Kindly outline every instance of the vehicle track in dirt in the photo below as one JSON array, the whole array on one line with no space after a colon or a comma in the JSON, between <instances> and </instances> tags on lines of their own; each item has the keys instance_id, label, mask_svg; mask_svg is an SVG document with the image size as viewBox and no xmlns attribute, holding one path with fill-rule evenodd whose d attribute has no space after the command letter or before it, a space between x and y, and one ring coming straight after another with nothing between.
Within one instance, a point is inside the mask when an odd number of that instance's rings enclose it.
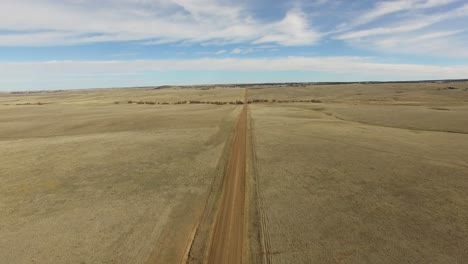
<instances>
[{"instance_id":1,"label":"vehicle track in dirt","mask_svg":"<svg viewBox=\"0 0 468 264\"><path fill-rule=\"evenodd\" d=\"M221 158L219 182L215 178L203 215L196 228L195 234L189 242L185 257L181 263L191 264L212 263L271 263L269 235L266 225L267 220L264 211L263 197L259 190L256 167L255 141L252 133L253 123L248 110L248 91L246 88L244 103L237 121L233 127L232 134L225 148L225 158Z\"/></svg>"},{"instance_id":2,"label":"vehicle track in dirt","mask_svg":"<svg viewBox=\"0 0 468 264\"><path fill-rule=\"evenodd\" d=\"M227 165L223 183L221 198L219 205L218 212L214 226L214 230L208 257L208 264L233 263L242 263L243 256L245 224L246 185L247 142L248 122L248 104L244 104L242 111L239 118L232 146L230 158Z\"/></svg>"}]
</instances>

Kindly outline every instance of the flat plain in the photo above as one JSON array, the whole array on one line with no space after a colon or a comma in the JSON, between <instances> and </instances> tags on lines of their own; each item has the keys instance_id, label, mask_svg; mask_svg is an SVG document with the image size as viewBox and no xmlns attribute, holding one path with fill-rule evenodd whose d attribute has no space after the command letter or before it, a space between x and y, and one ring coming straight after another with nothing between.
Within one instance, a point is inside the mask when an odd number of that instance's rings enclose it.
<instances>
[{"instance_id":1,"label":"flat plain","mask_svg":"<svg viewBox=\"0 0 468 264\"><path fill-rule=\"evenodd\" d=\"M76 91L14 95L8 94L0 97L0 247L0 263L180 263L185 258L196 228L204 209L224 148L241 108L236 105L140 105L125 103L129 99L162 100L178 99L192 93L194 98L209 100L243 97L243 90L213 90L186 89L181 97L176 89L162 91L149 89L123 90L106 90ZM124 104L114 104L118 99ZM33 105L39 101L43 105Z\"/></svg>"},{"instance_id":2,"label":"flat plain","mask_svg":"<svg viewBox=\"0 0 468 264\"><path fill-rule=\"evenodd\" d=\"M468 84L453 85L455 89L448 89L446 84L381 84L377 85L349 85L256 89L251 89L250 98L277 100L320 99L322 103L311 104L301 103L261 104L251 105L253 149L259 204L259 215L262 220L262 251L267 263L463 263L468 261L468 132Z\"/></svg>"},{"instance_id":3,"label":"flat plain","mask_svg":"<svg viewBox=\"0 0 468 264\"><path fill-rule=\"evenodd\" d=\"M468 83L413 83L314 85L274 85L141 88L84 90L30 93L0 93L0 258L7 263L205 263L209 261L213 241L221 241L223 236L213 236L218 213L226 210L225 200L245 201L245 211L228 221L245 221L243 263L468 263L468 103ZM247 144L247 169L245 189L238 192L229 187L229 182L244 182L228 178L230 152ZM236 127L243 108L248 113L248 140L236 140ZM243 101L245 96L256 103L247 106L225 103Z\"/></svg>"}]
</instances>

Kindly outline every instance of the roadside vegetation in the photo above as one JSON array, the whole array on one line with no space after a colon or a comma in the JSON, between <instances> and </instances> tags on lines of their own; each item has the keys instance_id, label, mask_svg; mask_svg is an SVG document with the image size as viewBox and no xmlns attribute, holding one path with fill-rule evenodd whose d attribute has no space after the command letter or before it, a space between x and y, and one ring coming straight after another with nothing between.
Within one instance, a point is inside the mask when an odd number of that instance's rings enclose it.
<instances>
[{"instance_id":1,"label":"roadside vegetation","mask_svg":"<svg viewBox=\"0 0 468 264\"><path fill-rule=\"evenodd\" d=\"M141 104L156 105L169 105L192 104L203 104L226 105L242 105L246 103L240 100L232 101L208 101L190 100L186 101L168 102L145 101L141 100L136 101L134 100L128 100L127 103L130 104L138 104L143 105ZM322 103L322 101L317 99L305 100L278 100L274 99L270 100L266 99L254 99L249 101L248 99L247 104L270 103ZM114 104L121 104L117 100Z\"/></svg>"}]
</instances>

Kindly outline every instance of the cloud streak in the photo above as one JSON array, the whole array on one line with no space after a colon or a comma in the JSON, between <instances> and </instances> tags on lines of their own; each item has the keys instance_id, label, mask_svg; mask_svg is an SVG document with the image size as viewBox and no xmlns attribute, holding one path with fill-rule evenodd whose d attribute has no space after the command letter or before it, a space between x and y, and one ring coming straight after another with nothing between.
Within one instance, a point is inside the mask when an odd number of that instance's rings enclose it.
<instances>
[{"instance_id":1,"label":"cloud streak","mask_svg":"<svg viewBox=\"0 0 468 264\"><path fill-rule=\"evenodd\" d=\"M384 63L361 57L283 57L281 58L208 58L183 60L175 59L158 60L108 61L59 61L37 62L21 62L0 63L0 80L17 79L21 78L26 79L38 76L44 76L51 78L59 76L88 75L131 74L137 74L150 71L219 71L267 72L286 71L324 72L341 74L364 73L371 75L386 75L389 79L396 78L408 78L412 79L425 78L433 79L448 78L466 78L468 74L468 65L458 66L436 66L417 64Z\"/></svg>"},{"instance_id":2,"label":"cloud streak","mask_svg":"<svg viewBox=\"0 0 468 264\"><path fill-rule=\"evenodd\" d=\"M388 15L404 11L414 11L424 9L428 9L436 7L443 6L460 1L461 0L399 0L395 1L387 1L377 2L374 8L367 12L363 14L352 23L349 27L354 27L368 23L381 18Z\"/></svg>"},{"instance_id":3,"label":"cloud streak","mask_svg":"<svg viewBox=\"0 0 468 264\"><path fill-rule=\"evenodd\" d=\"M396 25L385 27L378 27L364 30L354 31L342 34L337 37L339 39L344 40L360 38L369 37L379 35L391 34L396 33L401 33L413 31L425 28L429 26L446 20L459 18L462 17L468 17L468 4L464 5L451 11L425 16L423 16L416 19L411 19L400 22Z\"/></svg>"},{"instance_id":4,"label":"cloud streak","mask_svg":"<svg viewBox=\"0 0 468 264\"><path fill-rule=\"evenodd\" d=\"M16 34L0 34L0 46L43 46L70 45L86 43L118 41L141 41L145 40L147 44L157 44L182 41L195 43L221 41L225 43L277 43L285 46L312 45L320 39L320 35L309 23L307 16L299 10L294 9L287 12L281 20L267 22L258 20L242 6L229 5L221 1L213 0L201 0L196 2L187 0L173 0L139 1L131 0L101 1L83 0L79 1L65 0L61 1L55 0L34 1L30 0L0 2L0 30L16 31Z\"/></svg>"},{"instance_id":5,"label":"cloud streak","mask_svg":"<svg viewBox=\"0 0 468 264\"><path fill-rule=\"evenodd\" d=\"M454 8L450 8L443 11L436 11L429 14L412 14L399 17L398 22L392 22L369 28L356 30L350 30L336 34L333 38L364 49L388 53L423 55L429 55L432 57L457 57L459 58L468 57L466 42L468 38L462 21L466 21L468 17L468 3ZM403 6L415 6L419 8L430 8L457 2L448 0L432 0L430 1L399 1L385 2L379 6L386 6L392 4L399 7L391 9L383 9L391 13L389 10L396 12L404 10Z\"/></svg>"},{"instance_id":6,"label":"cloud streak","mask_svg":"<svg viewBox=\"0 0 468 264\"><path fill-rule=\"evenodd\" d=\"M199 75L220 76L227 72L239 72L231 80L241 80L243 76L254 76L259 73L266 78L281 80L283 72L289 72L290 78L301 75L305 80L310 75L342 80L342 76L361 76L366 79L376 80L468 78L467 66L443 66L464 63L462 58L468 58L468 32L465 28L468 21L468 2L461 0L373 0L358 1L302 0L274 5L269 1L185 0L6 0L0 2L0 85L28 83L33 87L37 81L46 85L53 82L77 83L107 80L110 85L125 83L122 78L133 76L132 83L142 82L139 76L145 76L145 83L171 75L175 80L184 79L186 84ZM57 61L31 61L61 59ZM191 72L187 76L178 72ZM79 61L84 58L92 58L88 61ZM390 56L393 63L386 63Z\"/></svg>"}]
</instances>

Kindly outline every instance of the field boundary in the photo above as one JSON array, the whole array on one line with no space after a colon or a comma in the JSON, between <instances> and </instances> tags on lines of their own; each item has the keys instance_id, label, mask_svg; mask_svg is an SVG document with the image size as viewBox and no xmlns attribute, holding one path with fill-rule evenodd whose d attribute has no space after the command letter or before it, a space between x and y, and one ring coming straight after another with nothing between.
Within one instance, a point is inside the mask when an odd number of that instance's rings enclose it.
<instances>
[{"instance_id":1,"label":"field boundary","mask_svg":"<svg viewBox=\"0 0 468 264\"><path fill-rule=\"evenodd\" d=\"M223 181L227 166L227 162L232 154L230 152L235 136L238 119L231 125L228 140L225 144L221 155L218 161L216 172L211 184L209 193L207 197L203 212L198 220L192 240L190 241L186 251L186 255L182 260L181 264L201 263L205 263L211 243L212 237L212 224L216 217L218 209L219 199L221 195Z\"/></svg>"},{"instance_id":2,"label":"field boundary","mask_svg":"<svg viewBox=\"0 0 468 264\"><path fill-rule=\"evenodd\" d=\"M256 225L252 223L251 226L255 231L257 233L260 252L255 253L251 252L254 262L256 258L254 255L260 256L260 262L264 264L268 264L272 263L271 254L270 235L268 229L268 221L265 209L264 199L260 189L260 184L258 175L257 158L256 150L255 127L254 120L249 112L249 143L250 147L249 154L249 172L252 186L252 193L255 199L254 198L251 202L255 208L254 211L257 219L251 219L251 223L256 220ZM255 249L256 246L251 244L251 249Z\"/></svg>"}]
</instances>

